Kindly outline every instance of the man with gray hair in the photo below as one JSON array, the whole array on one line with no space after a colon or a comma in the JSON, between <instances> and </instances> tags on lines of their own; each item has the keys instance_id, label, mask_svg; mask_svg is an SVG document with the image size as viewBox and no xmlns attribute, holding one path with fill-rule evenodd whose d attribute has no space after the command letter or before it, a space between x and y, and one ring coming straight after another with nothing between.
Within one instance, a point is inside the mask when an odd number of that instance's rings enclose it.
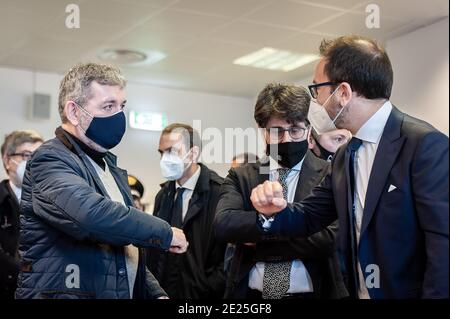
<instances>
[{"instance_id":1,"label":"man with gray hair","mask_svg":"<svg viewBox=\"0 0 450 319\"><path fill-rule=\"evenodd\" d=\"M62 121L62 126L56 129L56 138L44 143L28 162L24 179L21 209L21 236L19 249L21 256L21 266L15 298L102 298L115 299L168 298L165 292L145 266L145 248L152 247L177 253L186 252L187 244L184 234L180 229L172 228L165 221L140 211L133 206L133 201L127 181L127 173L116 166L116 157L108 151L119 144L125 132L126 124L124 109L126 101L124 89L126 82L119 69L108 65L89 63L75 66L64 77L61 83L59 98L59 111Z\"/></svg>"},{"instance_id":2,"label":"man with gray hair","mask_svg":"<svg viewBox=\"0 0 450 319\"><path fill-rule=\"evenodd\" d=\"M15 131L7 135L1 147L1 152L3 164L6 172L9 178L4 180L0 184L0 299L13 299L16 287L17 277L19 269L18 258L19 222L20 203L21 199L23 175L24 175L26 162L30 158L32 153L43 143L43 138L37 133L28 129L27 131Z\"/></svg>"}]
</instances>

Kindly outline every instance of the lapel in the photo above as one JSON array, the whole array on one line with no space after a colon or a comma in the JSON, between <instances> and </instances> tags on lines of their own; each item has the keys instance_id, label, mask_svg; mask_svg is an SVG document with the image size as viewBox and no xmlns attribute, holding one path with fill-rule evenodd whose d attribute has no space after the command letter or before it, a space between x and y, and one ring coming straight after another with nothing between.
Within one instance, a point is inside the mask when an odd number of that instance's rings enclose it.
<instances>
[{"instance_id":1,"label":"lapel","mask_svg":"<svg viewBox=\"0 0 450 319\"><path fill-rule=\"evenodd\" d=\"M202 209L206 203L204 199L208 196L204 195L209 191L210 173L207 167L201 164L199 164L201 168L201 172L189 203L188 209L183 223L183 227L188 224L190 220L191 220L198 214L202 211Z\"/></svg>"},{"instance_id":2,"label":"lapel","mask_svg":"<svg viewBox=\"0 0 450 319\"><path fill-rule=\"evenodd\" d=\"M385 184L394 163L405 141L405 136L401 136L401 127L403 122L404 114L394 107L388 119L377 150L374 161L369 180L366 197L361 229L361 236L362 236L374 214L378 201L382 193L385 189Z\"/></svg>"},{"instance_id":3,"label":"lapel","mask_svg":"<svg viewBox=\"0 0 450 319\"><path fill-rule=\"evenodd\" d=\"M346 212L346 221L348 225L349 233L349 237L346 239L350 239L350 243L353 250L355 242L354 224L354 218L351 204L353 200L353 194L351 193L350 186L350 153L347 147L348 143L346 144L344 155L344 177L342 180L342 192L343 198L346 198L345 204Z\"/></svg>"},{"instance_id":4,"label":"lapel","mask_svg":"<svg viewBox=\"0 0 450 319\"><path fill-rule=\"evenodd\" d=\"M307 196L311 192L312 188L316 185L317 181L318 174L321 170L321 168L315 165L315 159L313 154L308 150L305 155L304 161L301 168L297 186L296 185L296 190L294 198L294 202L299 202Z\"/></svg>"},{"instance_id":5,"label":"lapel","mask_svg":"<svg viewBox=\"0 0 450 319\"><path fill-rule=\"evenodd\" d=\"M174 181L171 181L161 184L162 189L164 187L163 194L165 194L161 197L161 201L159 209L157 212L155 210L154 214L158 217L170 223L171 219L175 193L175 183Z\"/></svg>"},{"instance_id":6,"label":"lapel","mask_svg":"<svg viewBox=\"0 0 450 319\"><path fill-rule=\"evenodd\" d=\"M18 211L20 210L20 205L19 201L16 196L9 183L9 179L5 179L0 185L0 205L7 198L11 198L11 203L14 207L15 210Z\"/></svg>"}]
</instances>

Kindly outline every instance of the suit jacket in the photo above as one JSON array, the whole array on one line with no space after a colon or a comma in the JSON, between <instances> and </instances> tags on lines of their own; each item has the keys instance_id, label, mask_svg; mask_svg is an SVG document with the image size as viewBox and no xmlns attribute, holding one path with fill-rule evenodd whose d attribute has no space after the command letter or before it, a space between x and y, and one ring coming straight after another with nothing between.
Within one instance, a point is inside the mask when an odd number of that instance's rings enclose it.
<instances>
[{"instance_id":1,"label":"suit jacket","mask_svg":"<svg viewBox=\"0 0 450 319\"><path fill-rule=\"evenodd\" d=\"M369 181L363 215L359 245L356 251L352 253L353 234L349 204L351 197L347 187L349 179L349 152L345 146L339 149L332 162L332 170L318 187L314 188L311 195L301 202L291 204L276 216L270 232L280 234L306 236L321 230L339 217L339 245L343 253L345 267L350 279L349 286L352 295L357 296L357 273L355 269L356 254L367 282L374 284L378 279L380 284L367 288L371 298L449 298L449 257L448 236L449 230L448 189L448 137L437 130L427 123L404 114L394 107L387 122L376 154ZM390 190L391 185L397 186L395 190Z\"/></svg>"},{"instance_id":2,"label":"suit jacket","mask_svg":"<svg viewBox=\"0 0 450 319\"><path fill-rule=\"evenodd\" d=\"M269 179L268 171L260 173L260 169L269 167L268 157L259 162L245 165L231 170L222 187L221 197L217 207L216 226L216 234L219 240L224 242L237 243L227 282L226 298L245 298L248 290L249 272L258 261L268 262L273 261L286 261L301 259L312 279L314 290L319 298L339 298L347 295L341 276L335 252L335 235L337 231L337 222L320 232L308 238L290 238L281 236L261 235L257 232L258 215L251 203L250 196L253 188ZM329 164L318 158L308 151L303 162L295 195L295 200L298 201L306 197L314 186L318 184L325 176L329 168ZM246 242L256 242L256 247L250 247L242 244Z\"/></svg>"},{"instance_id":3,"label":"suit jacket","mask_svg":"<svg viewBox=\"0 0 450 319\"><path fill-rule=\"evenodd\" d=\"M192 196L183 224L183 230L189 243L188 251L184 254L180 255L150 249L147 264L169 296L174 299L196 299L219 298L223 296L225 284L225 277L223 264L225 245L217 242L213 232L213 222L220 189L223 179L213 171L201 163L201 172ZM163 184L155 199L154 215L170 222L171 211L174 202L175 188L175 181L170 181Z\"/></svg>"}]
</instances>

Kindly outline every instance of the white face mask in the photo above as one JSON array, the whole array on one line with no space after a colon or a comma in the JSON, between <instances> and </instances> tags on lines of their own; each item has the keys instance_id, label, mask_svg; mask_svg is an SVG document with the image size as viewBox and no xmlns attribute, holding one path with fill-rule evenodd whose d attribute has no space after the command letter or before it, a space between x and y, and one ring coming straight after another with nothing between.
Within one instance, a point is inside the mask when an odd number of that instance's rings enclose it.
<instances>
[{"instance_id":1,"label":"white face mask","mask_svg":"<svg viewBox=\"0 0 450 319\"><path fill-rule=\"evenodd\" d=\"M316 131L320 135L327 132L332 131L337 129L335 123L341 114L345 107L346 106L342 107L334 119L331 119L326 110L325 106L337 91L339 87L338 86L322 105L318 104L315 99L311 99L309 109L308 115L308 119L312 126Z\"/></svg>"},{"instance_id":2,"label":"white face mask","mask_svg":"<svg viewBox=\"0 0 450 319\"><path fill-rule=\"evenodd\" d=\"M16 187L21 188L22 186L24 176L26 167L26 161L22 161L19 163L13 160L12 160L17 166L15 174L14 175L16 176L11 176L11 180Z\"/></svg>"},{"instance_id":3,"label":"white face mask","mask_svg":"<svg viewBox=\"0 0 450 319\"><path fill-rule=\"evenodd\" d=\"M164 178L170 181L177 180L181 178L186 170L187 170L189 166L185 166L184 160L188 156L189 152L181 159L178 155L171 153L164 153L160 161L160 167L162 175Z\"/></svg>"}]
</instances>

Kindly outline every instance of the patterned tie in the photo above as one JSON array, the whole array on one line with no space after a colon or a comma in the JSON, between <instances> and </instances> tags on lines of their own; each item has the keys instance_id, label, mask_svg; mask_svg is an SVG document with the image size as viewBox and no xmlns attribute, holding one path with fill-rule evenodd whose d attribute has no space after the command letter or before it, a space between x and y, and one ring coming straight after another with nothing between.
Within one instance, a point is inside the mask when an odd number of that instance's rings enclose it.
<instances>
[{"instance_id":1,"label":"patterned tie","mask_svg":"<svg viewBox=\"0 0 450 319\"><path fill-rule=\"evenodd\" d=\"M281 299L285 295L289 288L290 282L290 273L292 265L292 261L285 262L266 262L265 265L263 280L263 284L262 299ZM283 196L287 201L288 188L286 183L286 179L291 171L292 170L283 168L278 170L278 180L282 187L283 192Z\"/></svg>"}]
</instances>

